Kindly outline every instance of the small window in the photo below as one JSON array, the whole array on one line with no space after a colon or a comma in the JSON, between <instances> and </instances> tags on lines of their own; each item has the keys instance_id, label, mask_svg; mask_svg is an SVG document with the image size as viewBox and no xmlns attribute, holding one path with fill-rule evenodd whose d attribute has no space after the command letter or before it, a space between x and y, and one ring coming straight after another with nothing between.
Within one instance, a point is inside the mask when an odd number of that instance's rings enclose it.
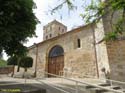
<instances>
[{"instance_id":1,"label":"small window","mask_svg":"<svg viewBox=\"0 0 125 93\"><path fill-rule=\"evenodd\" d=\"M60 26L59 29L60 31Z\"/></svg>"},{"instance_id":2,"label":"small window","mask_svg":"<svg viewBox=\"0 0 125 93\"><path fill-rule=\"evenodd\" d=\"M48 39L48 36L46 36L46 39Z\"/></svg>"},{"instance_id":3,"label":"small window","mask_svg":"<svg viewBox=\"0 0 125 93\"><path fill-rule=\"evenodd\" d=\"M52 34L50 34L50 39L52 36Z\"/></svg>"},{"instance_id":4,"label":"small window","mask_svg":"<svg viewBox=\"0 0 125 93\"><path fill-rule=\"evenodd\" d=\"M80 48L81 46L81 40L79 39L77 39L77 47Z\"/></svg>"}]
</instances>

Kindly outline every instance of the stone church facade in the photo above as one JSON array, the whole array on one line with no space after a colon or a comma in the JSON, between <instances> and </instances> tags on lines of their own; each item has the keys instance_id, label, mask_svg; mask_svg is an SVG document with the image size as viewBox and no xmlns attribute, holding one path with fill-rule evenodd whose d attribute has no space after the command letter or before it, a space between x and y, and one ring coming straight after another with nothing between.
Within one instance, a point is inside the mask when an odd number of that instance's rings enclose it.
<instances>
[{"instance_id":1,"label":"stone church facade","mask_svg":"<svg viewBox=\"0 0 125 93\"><path fill-rule=\"evenodd\" d=\"M104 38L106 31L110 30L110 25L107 24L108 21L103 20L98 23L92 23L87 25L81 26L70 31L67 31L67 27L61 23L55 20L44 26L43 34L43 41L37 44L31 46L29 49L28 55L32 57L34 59L33 66L33 67L29 70L33 72L35 71L37 72L37 76L40 77L41 75L44 76L43 71L54 74L59 75L59 74L63 75L66 73L60 73L63 72L67 72L67 77L84 77L88 76L95 77L103 78L103 74L102 69L105 68L107 74L108 72L111 79L112 79L125 81L125 42L124 38L119 39L115 41L110 41L106 42L101 40Z\"/></svg>"}]
</instances>

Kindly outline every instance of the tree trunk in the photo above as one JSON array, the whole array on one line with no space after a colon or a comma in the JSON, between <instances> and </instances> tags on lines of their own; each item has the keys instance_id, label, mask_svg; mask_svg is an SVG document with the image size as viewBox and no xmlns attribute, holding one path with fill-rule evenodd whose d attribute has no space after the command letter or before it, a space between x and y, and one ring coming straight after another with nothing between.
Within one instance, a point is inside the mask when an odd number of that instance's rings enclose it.
<instances>
[{"instance_id":1,"label":"tree trunk","mask_svg":"<svg viewBox=\"0 0 125 93\"><path fill-rule=\"evenodd\" d=\"M20 62L19 64L20 60L20 57L18 60L18 65L17 63L18 67L17 72L21 71L20 70Z\"/></svg>"},{"instance_id":2,"label":"tree trunk","mask_svg":"<svg viewBox=\"0 0 125 93\"><path fill-rule=\"evenodd\" d=\"M13 71L11 77L13 77L15 69L15 65L13 65Z\"/></svg>"},{"instance_id":3,"label":"tree trunk","mask_svg":"<svg viewBox=\"0 0 125 93\"><path fill-rule=\"evenodd\" d=\"M25 68L25 72L27 72L27 68Z\"/></svg>"},{"instance_id":4,"label":"tree trunk","mask_svg":"<svg viewBox=\"0 0 125 93\"><path fill-rule=\"evenodd\" d=\"M20 70L20 66L18 64L17 72L21 71Z\"/></svg>"}]
</instances>

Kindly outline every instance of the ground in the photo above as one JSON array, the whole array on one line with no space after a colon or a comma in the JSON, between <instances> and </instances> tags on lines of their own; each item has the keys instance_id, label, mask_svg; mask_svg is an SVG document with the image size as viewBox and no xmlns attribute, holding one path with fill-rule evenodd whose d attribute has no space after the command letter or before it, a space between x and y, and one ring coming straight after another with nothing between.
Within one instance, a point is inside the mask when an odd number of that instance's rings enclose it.
<instances>
[{"instance_id":1,"label":"ground","mask_svg":"<svg viewBox=\"0 0 125 93\"><path fill-rule=\"evenodd\" d=\"M118 86L112 86L112 87L103 80L101 80L101 81L97 79L87 78L82 79L78 78L70 78L70 80L69 80L65 78L66 79L58 78L44 78L46 77L28 79L16 78L9 77L6 75L0 75L0 89L4 87L1 86L6 86L6 90L8 87L8 89L13 88L12 86L19 89L21 86L21 89L31 89L29 90L38 89L45 89L46 91L46 93L75 93L73 92L78 93L97 93L97 91L103 91L103 92L98 92L100 93L109 93L104 90L104 89L93 87L94 86L95 86L99 85L101 87L105 87L105 86L110 89L115 88L117 89L114 91L121 91ZM45 91L41 92L35 92L38 93L45 93ZM77 83L79 82L85 82L83 83ZM113 92L109 92L110 93L114 93ZM0 92L0 93L4 93L2 92ZM89 86L92 85L93 85L93 86ZM34 91L33 93L35 93ZM33 88L34 87L36 88Z\"/></svg>"}]
</instances>

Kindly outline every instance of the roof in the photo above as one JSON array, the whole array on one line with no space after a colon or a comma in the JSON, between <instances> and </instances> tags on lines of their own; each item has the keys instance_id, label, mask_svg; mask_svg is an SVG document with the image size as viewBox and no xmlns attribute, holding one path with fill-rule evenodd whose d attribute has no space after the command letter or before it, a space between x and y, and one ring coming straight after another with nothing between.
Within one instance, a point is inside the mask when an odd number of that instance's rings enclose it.
<instances>
[{"instance_id":1,"label":"roof","mask_svg":"<svg viewBox=\"0 0 125 93\"><path fill-rule=\"evenodd\" d=\"M49 25L51 25L55 23L62 25L65 27L68 27L66 26L60 22L56 20L54 20L50 22L43 27L45 27Z\"/></svg>"}]
</instances>

